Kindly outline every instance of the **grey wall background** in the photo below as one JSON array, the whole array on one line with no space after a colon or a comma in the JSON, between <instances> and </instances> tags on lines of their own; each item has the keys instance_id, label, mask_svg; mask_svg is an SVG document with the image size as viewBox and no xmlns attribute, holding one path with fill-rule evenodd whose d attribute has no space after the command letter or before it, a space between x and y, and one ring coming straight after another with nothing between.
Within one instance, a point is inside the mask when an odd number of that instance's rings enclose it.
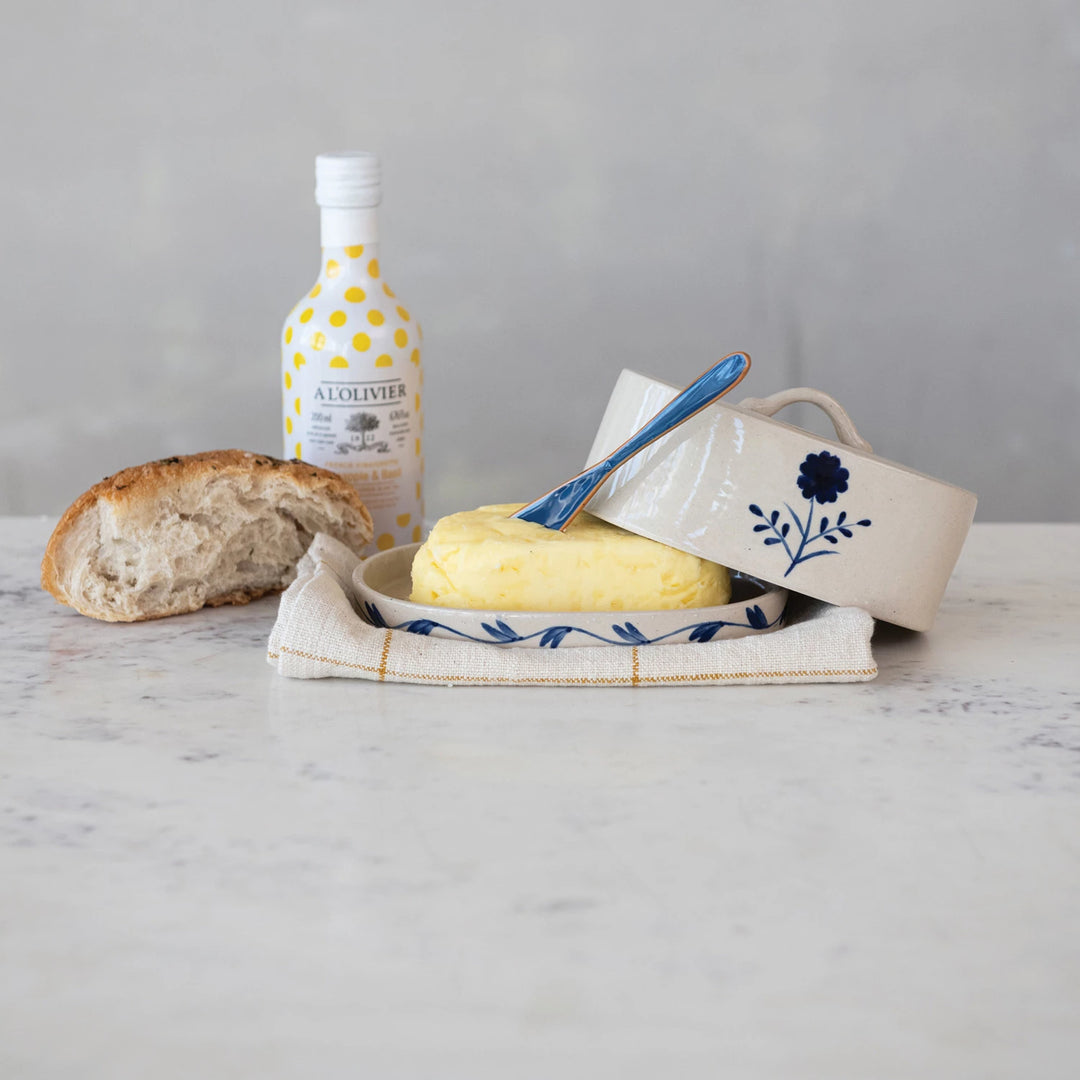
<instances>
[{"instance_id":1,"label":"grey wall background","mask_svg":"<svg viewBox=\"0 0 1080 1080\"><path fill-rule=\"evenodd\" d=\"M580 468L618 370L625 365L683 383L728 350L749 349L756 365L737 396L809 383L840 397L879 452L977 491L981 520L1080 518L1080 4L1058 0L916 0L909 2L477 3L224 2L2 4L0 230L0 513L56 513L85 486L119 467L168 454L231 445L280 453L277 334L284 315L317 274L318 231L312 156L321 149L374 148L384 155L383 268L426 327L428 511L538 494Z\"/></svg>"}]
</instances>

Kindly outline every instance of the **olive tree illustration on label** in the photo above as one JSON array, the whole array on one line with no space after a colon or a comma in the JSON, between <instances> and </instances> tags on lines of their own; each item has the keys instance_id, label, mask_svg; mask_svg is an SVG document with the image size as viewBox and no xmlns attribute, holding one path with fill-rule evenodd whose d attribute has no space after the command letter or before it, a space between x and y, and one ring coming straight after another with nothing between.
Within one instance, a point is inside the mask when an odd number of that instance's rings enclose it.
<instances>
[{"instance_id":1,"label":"olive tree illustration on label","mask_svg":"<svg viewBox=\"0 0 1080 1080\"><path fill-rule=\"evenodd\" d=\"M359 445L354 438L349 443L337 443L336 453L345 454L351 451L361 452L384 444L376 444L373 440L369 441L369 433L375 432L380 426L380 419L374 413L364 412L360 412L351 414L344 427L347 432L359 434Z\"/></svg>"},{"instance_id":2,"label":"olive tree illustration on label","mask_svg":"<svg viewBox=\"0 0 1080 1080\"><path fill-rule=\"evenodd\" d=\"M814 504L836 503L839 495L848 490L849 470L842 465L838 456L823 451L817 454L808 454L800 466L796 482L801 494L808 501L805 522L790 504L783 504L792 520L781 522L778 509L767 514L758 504L749 504L749 513L764 520L753 526L755 533L769 532L773 534L763 538L766 546L781 545L790 561L783 577L788 576L796 566L813 558L839 553L834 550L840 536L851 539L854 527L871 527L871 519L849 520L846 511L841 511L831 526L829 517L823 515L814 527ZM827 543L831 547L807 550L821 542Z\"/></svg>"}]
</instances>

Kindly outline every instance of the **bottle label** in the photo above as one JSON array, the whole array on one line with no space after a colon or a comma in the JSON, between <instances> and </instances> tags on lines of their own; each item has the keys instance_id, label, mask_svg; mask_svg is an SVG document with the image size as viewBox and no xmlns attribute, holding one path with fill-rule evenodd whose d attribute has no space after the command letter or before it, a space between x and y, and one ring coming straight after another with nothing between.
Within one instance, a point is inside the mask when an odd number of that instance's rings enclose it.
<instances>
[{"instance_id":1,"label":"bottle label","mask_svg":"<svg viewBox=\"0 0 1080 1080\"><path fill-rule=\"evenodd\" d=\"M300 418L305 460L315 461L343 475L359 489L371 513L394 508L399 500L407 465L415 455L415 418L407 382L401 378L357 380L322 377L307 387L308 416Z\"/></svg>"}]
</instances>

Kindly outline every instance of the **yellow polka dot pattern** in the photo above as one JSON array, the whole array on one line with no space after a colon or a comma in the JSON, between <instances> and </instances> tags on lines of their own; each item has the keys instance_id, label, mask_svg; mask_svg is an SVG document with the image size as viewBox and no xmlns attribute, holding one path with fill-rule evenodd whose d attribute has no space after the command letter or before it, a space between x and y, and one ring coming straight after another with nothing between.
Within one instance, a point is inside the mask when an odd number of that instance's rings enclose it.
<instances>
[{"instance_id":1,"label":"yellow polka dot pattern","mask_svg":"<svg viewBox=\"0 0 1080 1080\"><path fill-rule=\"evenodd\" d=\"M297 458L302 458L302 441L307 421L298 419L309 411L305 405L305 381L297 374L310 362L320 371L352 371L348 378L365 378L364 371L393 369L396 364L410 391L423 385L420 348L423 332L407 308L398 301L391 286L381 278L381 269L370 244L324 249L322 275L306 296L317 303L305 307L303 299L290 313L283 334L283 349L291 344L306 351L284 354L293 361L283 375L288 415L284 419L285 435ZM418 544L422 536L422 477L424 470L422 436L424 424L421 393L412 393L414 456L406 452L398 461L406 473L400 480L401 513L389 509L374 543L382 552L410 539ZM368 332L353 332L365 321ZM419 370L412 376L411 364ZM391 299L380 304L382 295ZM410 367L400 370L407 359ZM318 464L320 449L313 459Z\"/></svg>"}]
</instances>

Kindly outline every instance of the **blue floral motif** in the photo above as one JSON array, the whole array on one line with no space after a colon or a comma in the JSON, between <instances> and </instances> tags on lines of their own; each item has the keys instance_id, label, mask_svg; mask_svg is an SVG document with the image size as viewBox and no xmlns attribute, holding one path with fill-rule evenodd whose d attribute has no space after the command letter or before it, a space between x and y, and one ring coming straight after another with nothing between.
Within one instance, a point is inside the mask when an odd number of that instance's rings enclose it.
<instances>
[{"instance_id":1,"label":"blue floral motif","mask_svg":"<svg viewBox=\"0 0 1080 1080\"><path fill-rule=\"evenodd\" d=\"M388 628L386 621L375 604L365 601L362 605L362 612L366 620L372 625L377 628L384 629Z\"/></svg>"},{"instance_id":2,"label":"blue floral motif","mask_svg":"<svg viewBox=\"0 0 1080 1080\"><path fill-rule=\"evenodd\" d=\"M496 642L508 644L513 643L523 640L522 636L513 631L507 623L502 620L496 620L495 625L484 623L481 624L484 631L490 635Z\"/></svg>"},{"instance_id":3,"label":"blue floral motif","mask_svg":"<svg viewBox=\"0 0 1080 1080\"><path fill-rule=\"evenodd\" d=\"M797 482L804 498L813 499L822 504L836 501L839 493L847 492L849 471L841 466L840 459L824 450L819 454L809 454L800 466L800 473Z\"/></svg>"},{"instance_id":4,"label":"blue floral motif","mask_svg":"<svg viewBox=\"0 0 1080 1080\"><path fill-rule=\"evenodd\" d=\"M374 603L366 602L362 605L362 612L367 621L377 628L399 630L426 636L437 628L471 641L503 645L520 643L538 637L540 647L555 649L572 633L581 634L606 644L635 646L655 644L688 632L690 642L708 642L725 626L739 627L758 632L764 631L780 625L784 617L783 611L771 622L760 605L746 606L745 611L747 621L743 623L718 620L689 625L650 639L630 621L611 625L616 638L610 638L586 629L569 625L556 625L525 635L519 635L505 620L497 619L494 624L483 622L481 626L488 638L477 637L443 623L428 619L414 619L390 626Z\"/></svg>"},{"instance_id":5,"label":"blue floral motif","mask_svg":"<svg viewBox=\"0 0 1080 1080\"><path fill-rule=\"evenodd\" d=\"M543 632L539 642L540 647L549 647L553 649L560 645L567 635L574 631L575 628L571 626L555 626L547 629Z\"/></svg>"},{"instance_id":6,"label":"blue floral motif","mask_svg":"<svg viewBox=\"0 0 1080 1080\"><path fill-rule=\"evenodd\" d=\"M632 623L628 621L623 625L613 624L612 629L625 644L634 645L643 645L649 643L649 639Z\"/></svg>"},{"instance_id":7,"label":"blue floral motif","mask_svg":"<svg viewBox=\"0 0 1080 1080\"><path fill-rule=\"evenodd\" d=\"M759 605L755 605L751 608L746 608L746 613L749 624L752 628L760 630L765 629L770 625L767 616Z\"/></svg>"},{"instance_id":8,"label":"blue floral motif","mask_svg":"<svg viewBox=\"0 0 1080 1080\"><path fill-rule=\"evenodd\" d=\"M851 539L854 527L871 527L871 519L849 520L846 511L841 511L833 525L827 516L821 516L815 531L813 518L815 505L836 502L839 495L848 490L849 470L841 465L840 458L826 451L817 454L810 453L801 464L796 483L808 504L805 523L789 504L784 504L792 520L781 522L778 509L767 514L758 504L749 504L749 513L764 520L753 526L754 533L772 533L762 539L766 546L782 545L790 561L784 576L788 576L797 565L813 558L837 553L829 548L808 552L807 548L822 541L834 546L839 543L838 535Z\"/></svg>"}]
</instances>

